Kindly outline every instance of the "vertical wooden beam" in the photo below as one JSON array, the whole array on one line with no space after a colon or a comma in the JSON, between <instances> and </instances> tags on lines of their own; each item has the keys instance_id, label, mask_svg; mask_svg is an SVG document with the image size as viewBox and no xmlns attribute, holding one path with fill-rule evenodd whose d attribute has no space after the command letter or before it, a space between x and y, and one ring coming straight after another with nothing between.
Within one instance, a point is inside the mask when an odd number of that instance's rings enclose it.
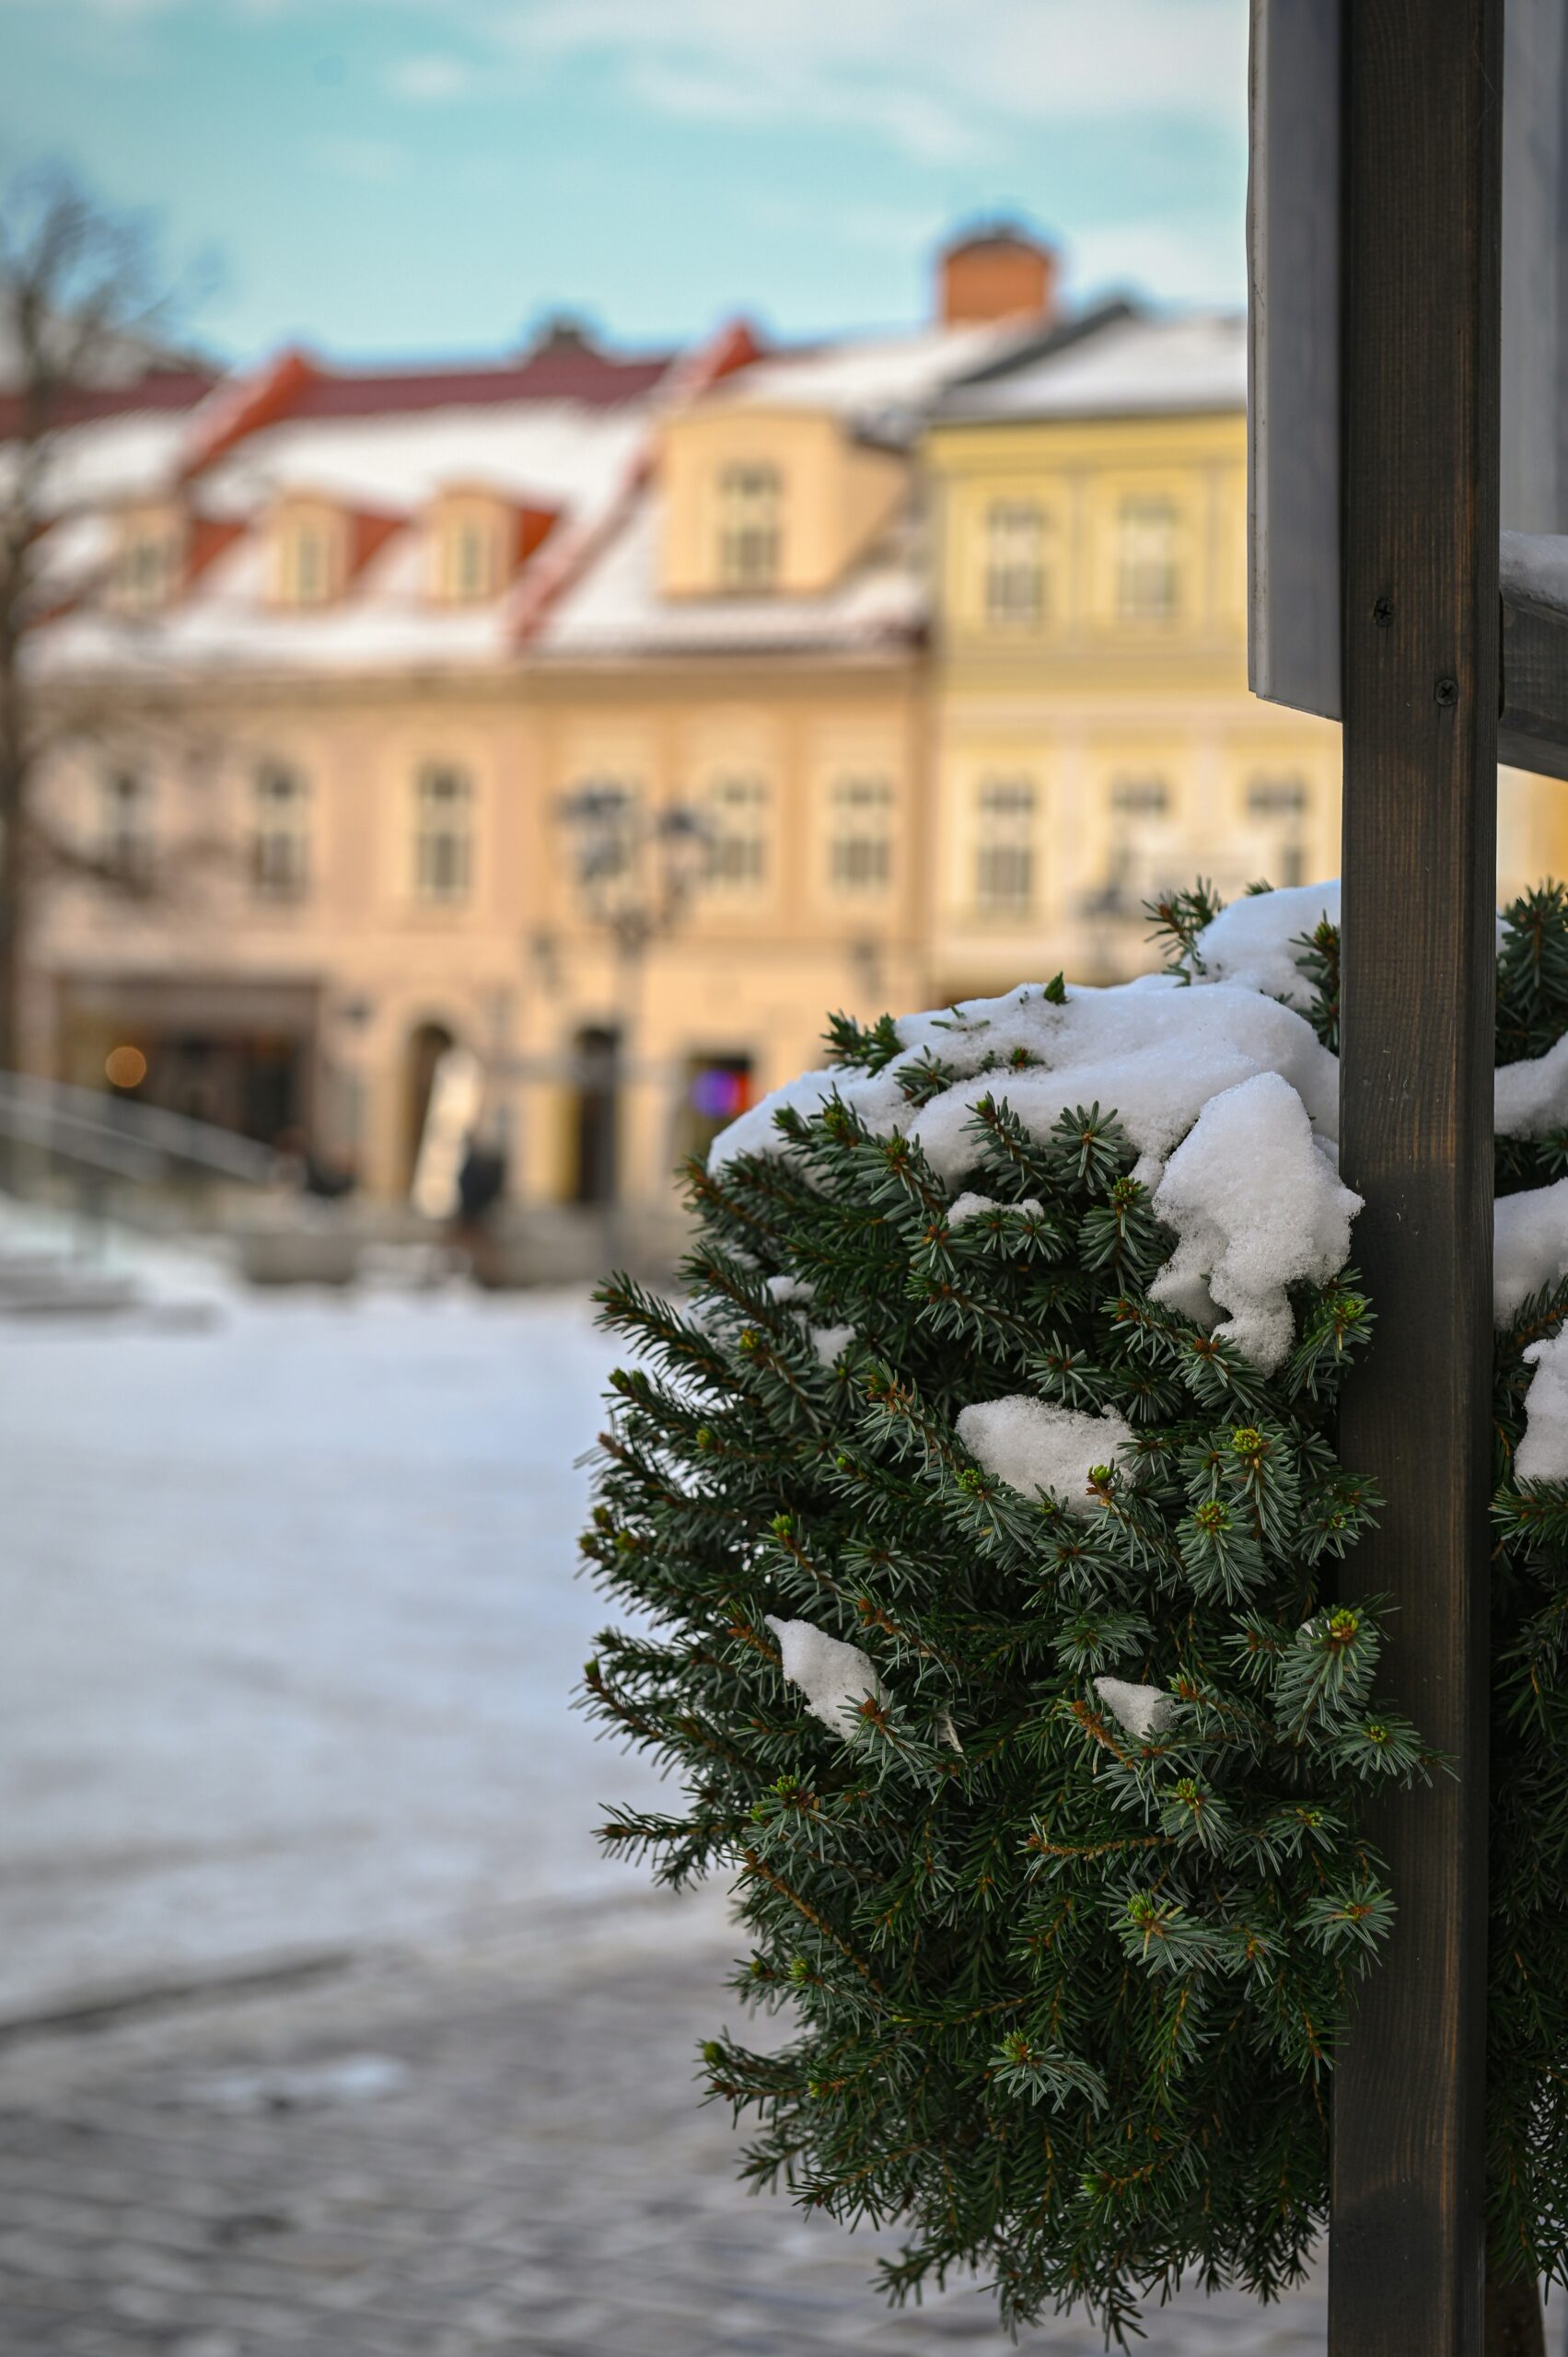
<instances>
[{"instance_id":1,"label":"vertical wooden beam","mask_svg":"<svg viewBox=\"0 0 1568 2357\"><path fill-rule=\"evenodd\" d=\"M1379 1529L1348 1566L1354 1589L1389 1592L1396 1605L1385 1683L1458 1771L1378 1809L1374 1830L1388 1860L1400 1914L1382 1968L1368 1981L1334 2074L1333 2216L1330 2274L1330 2357L1477 2357L1482 2344L1484 2051L1495 785L1498 692L1498 395L1502 0L1345 0L1342 276L1344 832L1342 956L1342 1172L1365 1200L1354 1246L1379 1318L1372 1365L1347 1388L1341 1434L1345 1462L1377 1478L1388 1501Z\"/></svg>"}]
</instances>

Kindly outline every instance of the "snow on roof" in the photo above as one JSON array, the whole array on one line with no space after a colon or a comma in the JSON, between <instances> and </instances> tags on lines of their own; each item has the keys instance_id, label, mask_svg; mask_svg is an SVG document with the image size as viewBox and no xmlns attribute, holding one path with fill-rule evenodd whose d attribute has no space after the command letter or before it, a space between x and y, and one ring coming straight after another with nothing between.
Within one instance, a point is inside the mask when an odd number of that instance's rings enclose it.
<instances>
[{"instance_id":1,"label":"snow on roof","mask_svg":"<svg viewBox=\"0 0 1568 2357\"><path fill-rule=\"evenodd\" d=\"M43 505L58 513L86 504L110 505L160 497L168 489L187 424L183 412L164 410L129 411L64 429L52 439L44 479ZM8 453L0 445L0 470L6 466Z\"/></svg>"},{"instance_id":2,"label":"snow on roof","mask_svg":"<svg viewBox=\"0 0 1568 2357\"><path fill-rule=\"evenodd\" d=\"M579 660L609 656L804 651L826 646L844 653L906 643L923 619L926 595L907 526L891 533L842 581L817 596L663 598L657 575L663 499L655 486L639 496L625 523L548 614L528 644L536 655Z\"/></svg>"},{"instance_id":3,"label":"snow on roof","mask_svg":"<svg viewBox=\"0 0 1568 2357\"><path fill-rule=\"evenodd\" d=\"M955 378L996 358L1020 341L1021 326L1016 321L932 328L912 334L857 338L767 357L721 385L703 406L824 410L862 422L874 422L881 413L924 408Z\"/></svg>"},{"instance_id":4,"label":"snow on roof","mask_svg":"<svg viewBox=\"0 0 1568 2357\"><path fill-rule=\"evenodd\" d=\"M610 410L529 401L498 406L388 415L283 421L252 433L203 474L198 495L203 509L218 514L244 514L285 491L308 492L351 504L411 513L447 485L487 486L520 503L569 506L606 497L647 431L647 412L640 405Z\"/></svg>"},{"instance_id":5,"label":"snow on roof","mask_svg":"<svg viewBox=\"0 0 1568 2357\"><path fill-rule=\"evenodd\" d=\"M1037 354L977 383L957 385L938 405L941 421L962 423L1244 409L1247 379L1245 319L1237 314L1202 313L1170 317L1131 316L1113 320L1079 341Z\"/></svg>"}]
</instances>

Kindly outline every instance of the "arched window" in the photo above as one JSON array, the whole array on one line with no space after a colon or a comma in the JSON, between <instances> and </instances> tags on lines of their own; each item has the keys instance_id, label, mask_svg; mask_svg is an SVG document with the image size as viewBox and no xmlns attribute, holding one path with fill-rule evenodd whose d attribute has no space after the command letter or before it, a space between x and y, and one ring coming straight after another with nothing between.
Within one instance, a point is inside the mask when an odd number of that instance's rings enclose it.
<instances>
[{"instance_id":1,"label":"arched window","mask_svg":"<svg viewBox=\"0 0 1568 2357\"><path fill-rule=\"evenodd\" d=\"M1039 627L1046 612L1048 587L1046 563L1048 520L1044 511L1032 501L1004 500L992 503L985 520L984 606L986 621L993 627L1027 629Z\"/></svg>"},{"instance_id":2,"label":"arched window","mask_svg":"<svg viewBox=\"0 0 1568 2357\"><path fill-rule=\"evenodd\" d=\"M766 882L769 812L771 795L767 780L757 773L723 774L712 781L707 796L708 835L707 881L717 889L733 892L756 891Z\"/></svg>"},{"instance_id":3,"label":"arched window","mask_svg":"<svg viewBox=\"0 0 1568 2357\"><path fill-rule=\"evenodd\" d=\"M983 778L978 788L976 818L976 905L980 911L1025 919L1033 910L1037 891L1036 789L1029 777L1003 776Z\"/></svg>"},{"instance_id":4,"label":"arched window","mask_svg":"<svg viewBox=\"0 0 1568 2357\"><path fill-rule=\"evenodd\" d=\"M295 900L304 898L308 887L308 789L304 774L288 763L269 760L259 766L252 782L251 882L256 896L272 900Z\"/></svg>"},{"instance_id":5,"label":"arched window","mask_svg":"<svg viewBox=\"0 0 1568 2357\"><path fill-rule=\"evenodd\" d=\"M1167 498L1141 494L1122 500L1119 515L1117 592L1117 609L1121 619L1153 621L1169 619L1179 610L1180 586L1178 556L1179 517L1175 505Z\"/></svg>"},{"instance_id":6,"label":"arched window","mask_svg":"<svg viewBox=\"0 0 1568 2357\"><path fill-rule=\"evenodd\" d=\"M453 903L468 898L471 884L472 823L472 791L468 773L454 764L435 761L424 764L417 778L414 853L415 896L426 904Z\"/></svg>"},{"instance_id":7,"label":"arched window","mask_svg":"<svg viewBox=\"0 0 1568 2357\"><path fill-rule=\"evenodd\" d=\"M834 779L830 795L829 880L836 893L866 894L884 890L890 880L892 859L892 787L884 775L848 773Z\"/></svg>"},{"instance_id":8,"label":"arched window","mask_svg":"<svg viewBox=\"0 0 1568 2357\"><path fill-rule=\"evenodd\" d=\"M720 476L718 491L719 537L719 575L722 586L728 590L761 592L775 586L780 567L782 537L782 483L778 469L765 462L748 462L728 465Z\"/></svg>"}]
</instances>

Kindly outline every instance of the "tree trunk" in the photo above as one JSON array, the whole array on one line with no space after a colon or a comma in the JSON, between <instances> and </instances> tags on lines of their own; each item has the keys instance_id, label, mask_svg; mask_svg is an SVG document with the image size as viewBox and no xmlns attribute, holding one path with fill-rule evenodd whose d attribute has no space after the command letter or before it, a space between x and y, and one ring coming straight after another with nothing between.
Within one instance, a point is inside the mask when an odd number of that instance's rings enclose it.
<instances>
[{"instance_id":1,"label":"tree trunk","mask_svg":"<svg viewBox=\"0 0 1568 2357\"><path fill-rule=\"evenodd\" d=\"M1541 2302L1534 2280L1500 2282L1489 2273L1486 2289L1485 2317L1485 2357L1547 2357Z\"/></svg>"}]
</instances>

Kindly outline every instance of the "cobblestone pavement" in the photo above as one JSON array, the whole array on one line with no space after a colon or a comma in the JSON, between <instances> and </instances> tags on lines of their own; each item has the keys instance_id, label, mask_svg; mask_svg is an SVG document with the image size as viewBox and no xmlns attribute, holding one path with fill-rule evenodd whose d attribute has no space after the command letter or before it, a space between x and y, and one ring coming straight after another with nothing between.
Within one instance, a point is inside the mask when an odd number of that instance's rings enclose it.
<instances>
[{"instance_id":1,"label":"cobblestone pavement","mask_svg":"<svg viewBox=\"0 0 1568 2357\"><path fill-rule=\"evenodd\" d=\"M455 1951L365 1960L297 1979L133 2005L111 2016L8 2033L0 2054L0 2351L14 2357L806 2357L819 2351L909 2357L1006 2348L986 2298L963 2286L917 2310L891 2314L867 2282L876 2244L737 2187L728 2119L693 2098L694 2043L732 2010L718 1985L731 1946L715 1914L647 1900L487 1933ZM1303 2357L1324 2347L1320 2297L1307 2290L1267 2312L1237 2299L1188 2300L1147 2318L1149 2357ZM1088 2352L1098 2337L1071 2323L1024 2337L1031 2352Z\"/></svg>"}]
</instances>

